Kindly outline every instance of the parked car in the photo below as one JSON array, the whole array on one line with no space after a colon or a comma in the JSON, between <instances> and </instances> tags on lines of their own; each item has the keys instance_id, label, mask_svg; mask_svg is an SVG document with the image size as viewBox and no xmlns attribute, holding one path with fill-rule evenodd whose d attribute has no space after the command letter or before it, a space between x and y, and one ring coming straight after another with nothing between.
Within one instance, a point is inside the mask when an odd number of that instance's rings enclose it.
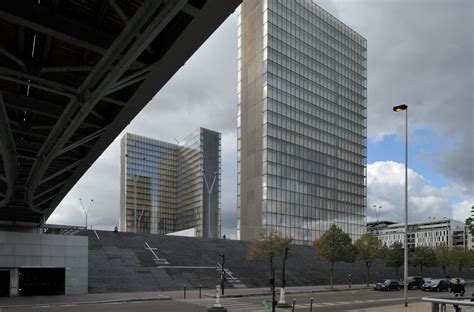
<instances>
[{"instance_id":1,"label":"parked car","mask_svg":"<svg viewBox=\"0 0 474 312\"><path fill-rule=\"evenodd\" d=\"M423 284L422 289L424 291L449 291L449 284L447 280L445 279L432 279L427 283Z\"/></svg>"},{"instance_id":2,"label":"parked car","mask_svg":"<svg viewBox=\"0 0 474 312\"><path fill-rule=\"evenodd\" d=\"M374 285L374 290L386 291L395 290L400 290L401 287L399 281L392 279L385 279L387 280L382 280Z\"/></svg>"},{"instance_id":3,"label":"parked car","mask_svg":"<svg viewBox=\"0 0 474 312\"><path fill-rule=\"evenodd\" d=\"M421 289L423 285L424 283L425 285L425 281L422 277L416 276L409 276L408 279L407 283L408 285L408 290L417 289Z\"/></svg>"}]
</instances>

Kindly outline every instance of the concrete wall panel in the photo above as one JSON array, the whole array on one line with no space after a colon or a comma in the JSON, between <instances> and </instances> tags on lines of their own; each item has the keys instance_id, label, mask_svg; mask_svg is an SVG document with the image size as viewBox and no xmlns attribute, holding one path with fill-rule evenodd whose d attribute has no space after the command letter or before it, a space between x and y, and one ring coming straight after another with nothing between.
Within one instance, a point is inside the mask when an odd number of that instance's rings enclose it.
<instances>
[{"instance_id":1,"label":"concrete wall panel","mask_svg":"<svg viewBox=\"0 0 474 312\"><path fill-rule=\"evenodd\" d=\"M88 238L83 236L54 235L50 234L10 232L0 232L0 267L9 268L32 267L48 267L65 268L65 290L66 294L78 294L87 293L88 287ZM12 289L10 294L14 295L18 292Z\"/></svg>"}]
</instances>

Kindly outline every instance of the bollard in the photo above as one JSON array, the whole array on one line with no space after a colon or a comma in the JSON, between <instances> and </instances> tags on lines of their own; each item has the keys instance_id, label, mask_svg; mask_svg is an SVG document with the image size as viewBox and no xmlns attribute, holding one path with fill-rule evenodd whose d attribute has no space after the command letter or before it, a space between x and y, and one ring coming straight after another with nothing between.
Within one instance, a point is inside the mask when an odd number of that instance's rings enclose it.
<instances>
[{"instance_id":1,"label":"bollard","mask_svg":"<svg viewBox=\"0 0 474 312\"><path fill-rule=\"evenodd\" d=\"M184 285L184 291L183 296L185 300L186 298L186 285Z\"/></svg>"},{"instance_id":2,"label":"bollard","mask_svg":"<svg viewBox=\"0 0 474 312\"><path fill-rule=\"evenodd\" d=\"M214 307L222 307L220 303L220 285L216 285L216 304L215 302Z\"/></svg>"},{"instance_id":3,"label":"bollard","mask_svg":"<svg viewBox=\"0 0 474 312\"><path fill-rule=\"evenodd\" d=\"M292 312L296 311L295 310L295 307L296 299L293 299L292 310Z\"/></svg>"},{"instance_id":4,"label":"bollard","mask_svg":"<svg viewBox=\"0 0 474 312\"><path fill-rule=\"evenodd\" d=\"M201 299L201 295L202 285L199 285L199 299Z\"/></svg>"},{"instance_id":5,"label":"bollard","mask_svg":"<svg viewBox=\"0 0 474 312\"><path fill-rule=\"evenodd\" d=\"M221 305L220 300L220 294L221 290L220 285L216 285L216 301L214 305L207 310L207 311L218 312L216 311L223 312L227 312L227 309L226 309Z\"/></svg>"},{"instance_id":6,"label":"bollard","mask_svg":"<svg viewBox=\"0 0 474 312\"><path fill-rule=\"evenodd\" d=\"M310 299L310 312L312 312L313 305L313 301L314 299L312 296Z\"/></svg>"}]
</instances>

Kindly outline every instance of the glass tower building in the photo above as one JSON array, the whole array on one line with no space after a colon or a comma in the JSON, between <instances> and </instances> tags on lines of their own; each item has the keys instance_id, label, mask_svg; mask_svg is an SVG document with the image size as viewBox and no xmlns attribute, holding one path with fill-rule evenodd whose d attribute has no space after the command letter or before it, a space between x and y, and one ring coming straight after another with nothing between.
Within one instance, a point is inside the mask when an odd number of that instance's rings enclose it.
<instances>
[{"instance_id":1,"label":"glass tower building","mask_svg":"<svg viewBox=\"0 0 474 312\"><path fill-rule=\"evenodd\" d=\"M221 134L201 127L177 144L173 144L129 133L125 134L121 140L121 178L120 225L121 231L158 234L165 234L192 229L194 236L202 237L219 238L221 229L220 198L221 187L220 182L220 154ZM206 186L208 181L210 193Z\"/></svg>"},{"instance_id":2,"label":"glass tower building","mask_svg":"<svg viewBox=\"0 0 474 312\"><path fill-rule=\"evenodd\" d=\"M366 39L309 0L244 0L240 8L238 27L238 177L237 207L238 211L237 234L241 240L255 240L261 229L275 229L285 236L291 236L296 244L311 244L334 224L356 239L366 232Z\"/></svg>"}]
</instances>

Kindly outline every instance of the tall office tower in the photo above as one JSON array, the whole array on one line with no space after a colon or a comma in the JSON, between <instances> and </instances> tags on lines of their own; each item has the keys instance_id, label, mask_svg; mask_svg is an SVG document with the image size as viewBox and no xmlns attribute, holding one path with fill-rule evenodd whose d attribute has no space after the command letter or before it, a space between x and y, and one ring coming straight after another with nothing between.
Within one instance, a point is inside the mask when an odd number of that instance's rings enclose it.
<instances>
[{"instance_id":1,"label":"tall office tower","mask_svg":"<svg viewBox=\"0 0 474 312\"><path fill-rule=\"evenodd\" d=\"M261 229L274 229L286 236L291 236L296 244L311 244L334 224L356 239L366 231L366 42L364 38L309 0L244 0L240 9L238 31L238 209L237 235L241 240L254 240Z\"/></svg>"},{"instance_id":2,"label":"tall office tower","mask_svg":"<svg viewBox=\"0 0 474 312\"><path fill-rule=\"evenodd\" d=\"M221 186L220 181L220 146L221 142L220 133L201 128L176 144L168 143L128 133L121 138L121 179L120 224L121 231L142 233L165 234L176 232L187 235L202 237L219 238L221 230L220 197Z\"/></svg>"}]
</instances>

